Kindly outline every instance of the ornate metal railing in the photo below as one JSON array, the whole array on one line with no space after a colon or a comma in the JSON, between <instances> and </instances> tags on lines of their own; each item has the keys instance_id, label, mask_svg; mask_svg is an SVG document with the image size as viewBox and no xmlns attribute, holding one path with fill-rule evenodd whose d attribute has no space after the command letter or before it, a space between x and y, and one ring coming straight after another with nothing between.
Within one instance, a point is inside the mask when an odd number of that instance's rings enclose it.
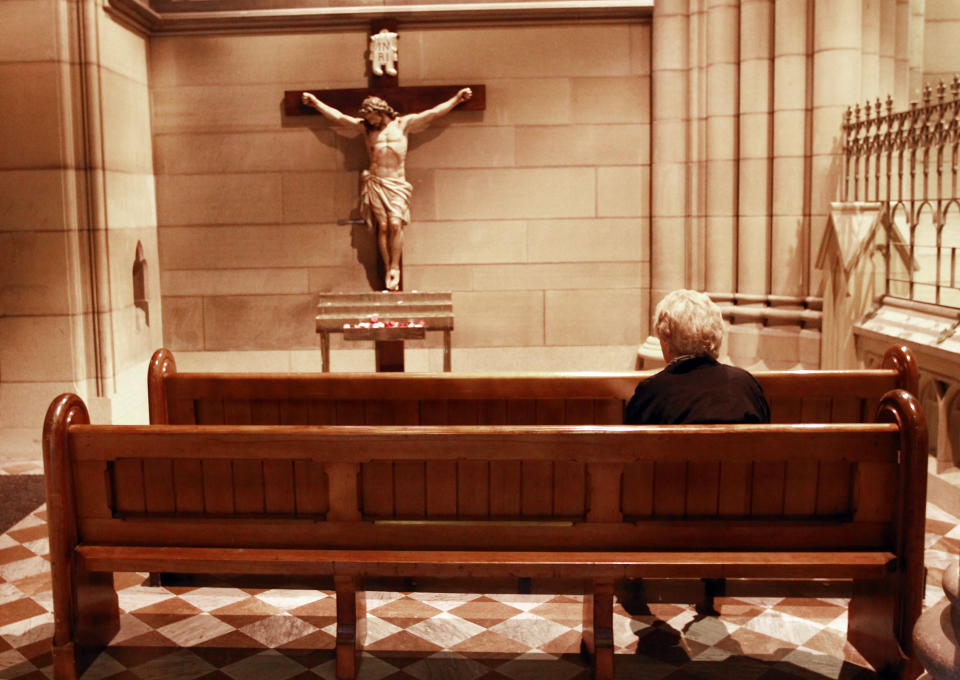
<instances>
[{"instance_id":1,"label":"ornate metal railing","mask_svg":"<svg viewBox=\"0 0 960 680\"><path fill-rule=\"evenodd\" d=\"M948 86L941 82L937 88L926 87L921 102L912 102L908 111L894 112L892 98L849 108L844 117L844 158L842 196L843 201L872 201L885 203L892 223L898 228L889 235L886 251L886 295L954 307L960 307L960 178L958 155L960 151L960 75ZM890 238L902 240L904 248L891 248Z\"/></svg>"}]
</instances>

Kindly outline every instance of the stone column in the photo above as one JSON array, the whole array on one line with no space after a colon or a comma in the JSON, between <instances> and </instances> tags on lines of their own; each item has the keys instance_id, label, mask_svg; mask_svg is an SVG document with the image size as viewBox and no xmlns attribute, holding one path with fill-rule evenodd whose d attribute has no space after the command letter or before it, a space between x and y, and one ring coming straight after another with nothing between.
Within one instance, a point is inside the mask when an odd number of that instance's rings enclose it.
<instances>
[{"instance_id":1,"label":"stone column","mask_svg":"<svg viewBox=\"0 0 960 680\"><path fill-rule=\"evenodd\" d=\"M706 286L705 262L706 252L706 214L707 186L706 169L704 160L707 156L707 89L708 83L706 70L707 0L690 0L687 24L689 40L688 51L688 68L686 113L687 119L686 127L688 138L687 159L687 221L684 287L703 290Z\"/></svg>"},{"instance_id":2,"label":"stone column","mask_svg":"<svg viewBox=\"0 0 960 680\"><path fill-rule=\"evenodd\" d=\"M909 59L909 90L908 94L910 100L920 100L923 85L924 67L924 42L925 20L925 8L926 0L910 0L909 37L908 55Z\"/></svg>"},{"instance_id":3,"label":"stone column","mask_svg":"<svg viewBox=\"0 0 960 680\"><path fill-rule=\"evenodd\" d=\"M861 0L814 0L813 96L813 130L810 172L810 237L803 243L804 253L803 260L806 264L809 284L805 290L818 291L822 272L813 270L814 264L809 253L820 245L829 214L829 203L838 198L839 181L842 173L841 142L840 133L844 112L851 101L860 101L862 25Z\"/></svg>"},{"instance_id":4,"label":"stone column","mask_svg":"<svg viewBox=\"0 0 960 680\"><path fill-rule=\"evenodd\" d=\"M688 149L687 127L688 77L689 73L688 50L691 40L688 30L688 0L662 0L654 6L652 38L652 120L651 179L650 312L668 291L685 286L686 276L685 267L688 193L687 172ZM640 353L645 365L662 359L657 341L651 337L644 344Z\"/></svg>"},{"instance_id":5,"label":"stone column","mask_svg":"<svg viewBox=\"0 0 960 680\"><path fill-rule=\"evenodd\" d=\"M654 12L652 64L652 163L651 176L652 192L651 237L651 308L669 291L685 284L684 249L685 224L688 214L687 203L688 189L687 184L688 64L687 49L690 38L688 31L687 0L671 0L657 3Z\"/></svg>"},{"instance_id":6,"label":"stone column","mask_svg":"<svg viewBox=\"0 0 960 680\"><path fill-rule=\"evenodd\" d=\"M809 95L810 60L808 53L810 19L806 0L781 0L775 3L774 36L773 161L771 263L772 261L770 293L780 295L802 295L804 291L804 235L808 228L805 214L809 179L806 169L810 130Z\"/></svg>"},{"instance_id":7,"label":"stone column","mask_svg":"<svg viewBox=\"0 0 960 680\"><path fill-rule=\"evenodd\" d=\"M740 7L739 174L737 273L736 292L752 294L764 294L768 292L770 265L770 218L772 207L772 150L773 124L771 107L773 95L772 23L774 18L774 3L770 0L745 0Z\"/></svg>"},{"instance_id":8,"label":"stone column","mask_svg":"<svg viewBox=\"0 0 960 680\"><path fill-rule=\"evenodd\" d=\"M950 680L960 676L960 610L958 606L960 598L960 568L955 560L943 575L943 588L946 598L943 602L925 611L916 622L913 632L914 653L927 671L919 680Z\"/></svg>"},{"instance_id":9,"label":"stone column","mask_svg":"<svg viewBox=\"0 0 960 680\"><path fill-rule=\"evenodd\" d=\"M880 0L879 55L879 96L885 99L887 95L895 96L896 50L897 24L897 0Z\"/></svg>"},{"instance_id":10,"label":"stone column","mask_svg":"<svg viewBox=\"0 0 960 680\"><path fill-rule=\"evenodd\" d=\"M739 72L739 3L733 0L709 0L707 17L706 112L706 223L705 282L708 291L728 292L735 290L735 271L737 247L738 146Z\"/></svg>"},{"instance_id":11,"label":"stone column","mask_svg":"<svg viewBox=\"0 0 960 680\"><path fill-rule=\"evenodd\" d=\"M864 2L862 6L862 22L861 99L874 100L882 95L880 87L880 55L881 5L877 2Z\"/></svg>"},{"instance_id":12,"label":"stone column","mask_svg":"<svg viewBox=\"0 0 960 680\"><path fill-rule=\"evenodd\" d=\"M894 90L893 94L897 110L906 109L912 96L910 88L910 19L911 13L910 0L896 0L895 35L895 71Z\"/></svg>"}]
</instances>

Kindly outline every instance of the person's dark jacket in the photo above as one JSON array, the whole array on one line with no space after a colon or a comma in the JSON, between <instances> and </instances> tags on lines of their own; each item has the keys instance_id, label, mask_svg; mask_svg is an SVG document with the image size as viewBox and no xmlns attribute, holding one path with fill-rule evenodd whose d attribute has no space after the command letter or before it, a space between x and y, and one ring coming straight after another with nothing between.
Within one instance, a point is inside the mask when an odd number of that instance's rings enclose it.
<instances>
[{"instance_id":1,"label":"person's dark jacket","mask_svg":"<svg viewBox=\"0 0 960 680\"><path fill-rule=\"evenodd\" d=\"M720 363L708 355L675 360L662 371L639 383L625 411L624 423L636 425L655 424L710 424L767 423L770 419L769 407L758 382L749 372L740 368Z\"/></svg>"}]
</instances>

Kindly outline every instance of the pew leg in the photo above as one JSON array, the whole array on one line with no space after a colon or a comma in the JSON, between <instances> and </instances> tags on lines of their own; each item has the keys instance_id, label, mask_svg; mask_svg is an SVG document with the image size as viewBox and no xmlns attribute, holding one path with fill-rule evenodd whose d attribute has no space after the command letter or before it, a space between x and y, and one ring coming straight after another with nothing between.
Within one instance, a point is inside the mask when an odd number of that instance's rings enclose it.
<instances>
[{"instance_id":1,"label":"pew leg","mask_svg":"<svg viewBox=\"0 0 960 680\"><path fill-rule=\"evenodd\" d=\"M356 678L360 651L365 635L365 599L359 583L359 578L352 576L338 576L334 578L336 593L337 630L336 639L336 680L352 680Z\"/></svg>"},{"instance_id":2,"label":"pew leg","mask_svg":"<svg viewBox=\"0 0 960 680\"><path fill-rule=\"evenodd\" d=\"M118 601L111 572L87 572L77 569L73 579L73 601L69 611L65 612L66 627L55 633L52 647L55 680L75 680L107 645L120 628Z\"/></svg>"},{"instance_id":3,"label":"pew leg","mask_svg":"<svg viewBox=\"0 0 960 680\"><path fill-rule=\"evenodd\" d=\"M582 650L592 663L594 680L612 680L614 668L613 613L614 585L612 581L594 582L584 596L582 646Z\"/></svg>"},{"instance_id":4,"label":"pew leg","mask_svg":"<svg viewBox=\"0 0 960 680\"><path fill-rule=\"evenodd\" d=\"M899 603L896 594L899 574L891 574L883 580L854 580L848 615L848 640L877 671L881 677L910 680L918 675L916 663L911 663L904 653L902 642L897 635L897 627Z\"/></svg>"},{"instance_id":5,"label":"pew leg","mask_svg":"<svg viewBox=\"0 0 960 680\"><path fill-rule=\"evenodd\" d=\"M696 605L696 613L702 616L717 616L718 614L715 605L715 598L724 595L726 588L726 579L702 579L703 589L703 594L702 598Z\"/></svg>"}]
</instances>

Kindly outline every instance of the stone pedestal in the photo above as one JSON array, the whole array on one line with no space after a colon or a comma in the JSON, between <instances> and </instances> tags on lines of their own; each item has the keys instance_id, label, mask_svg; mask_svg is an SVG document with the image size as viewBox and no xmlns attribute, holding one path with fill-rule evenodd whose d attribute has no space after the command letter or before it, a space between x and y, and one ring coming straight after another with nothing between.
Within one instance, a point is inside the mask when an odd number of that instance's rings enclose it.
<instances>
[{"instance_id":1,"label":"stone pedestal","mask_svg":"<svg viewBox=\"0 0 960 680\"><path fill-rule=\"evenodd\" d=\"M956 562L944 573L943 587L947 600L929 609L920 616L914 628L913 636L914 652L927 671L919 680L955 680L960 678L960 644L958 644L958 631L960 631L960 610L957 605L960 597L960 563Z\"/></svg>"}]
</instances>

